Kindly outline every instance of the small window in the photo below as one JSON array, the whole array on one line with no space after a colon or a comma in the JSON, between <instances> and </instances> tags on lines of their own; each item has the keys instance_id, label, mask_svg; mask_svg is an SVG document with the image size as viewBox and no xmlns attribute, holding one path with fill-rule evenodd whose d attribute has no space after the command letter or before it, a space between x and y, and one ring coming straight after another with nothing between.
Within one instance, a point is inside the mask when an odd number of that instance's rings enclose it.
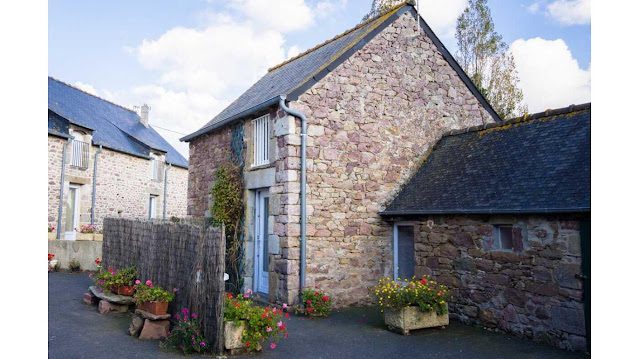
<instances>
[{"instance_id":1,"label":"small window","mask_svg":"<svg viewBox=\"0 0 639 359\"><path fill-rule=\"evenodd\" d=\"M89 143L77 139L73 139L71 142L71 166L83 170L88 168L89 160ZM76 136L77 138L81 138L80 136Z\"/></svg>"},{"instance_id":2,"label":"small window","mask_svg":"<svg viewBox=\"0 0 639 359\"><path fill-rule=\"evenodd\" d=\"M494 241L493 245L493 249L498 250L509 251L513 251L513 225L494 225L493 236Z\"/></svg>"},{"instance_id":3,"label":"small window","mask_svg":"<svg viewBox=\"0 0 639 359\"><path fill-rule=\"evenodd\" d=\"M394 239L393 243L394 253L394 279L403 278L410 278L414 275L415 269L414 229L414 225L410 224L395 224L394 229Z\"/></svg>"},{"instance_id":4,"label":"small window","mask_svg":"<svg viewBox=\"0 0 639 359\"><path fill-rule=\"evenodd\" d=\"M253 166L257 166L264 165L269 163L269 143L270 133L269 116L268 114L253 120L253 151L254 155Z\"/></svg>"},{"instance_id":5,"label":"small window","mask_svg":"<svg viewBox=\"0 0 639 359\"><path fill-rule=\"evenodd\" d=\"M156 218L157 214L157 195L150 195L149 199L148 210L148 219L152 219Z\"/></svg>"}]
</instances>

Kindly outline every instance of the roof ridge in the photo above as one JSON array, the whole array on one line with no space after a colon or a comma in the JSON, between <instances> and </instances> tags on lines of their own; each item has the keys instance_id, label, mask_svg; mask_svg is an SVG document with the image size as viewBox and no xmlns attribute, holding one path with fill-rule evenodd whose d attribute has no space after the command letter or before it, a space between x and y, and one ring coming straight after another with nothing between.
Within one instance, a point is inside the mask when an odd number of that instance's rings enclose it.
<instances>
[{"instance_id":1,"label":"roof ridge","mask_svg":"<svg viewBox=\"0 0 639 359\"><path fill-rule=\"evenodd\" d=\"M390 13L393 12L406 5L412 5L413 0L406 0L394 6L388 10L376 16L366 20L347 30L339 34L296 55L268 69L267 73L275 70L316 50L353 32Z\"/></svg>"},{"instance_id":2,"label":"roof ridge","mask_svg":"<svg viewBox=\"0 0 639 359\"><path fill-rule=\"evenodd\" d=\"M587 110L591 108L591 103L589 102L577 105L573 104L566 107L554 109L547 109L544 111L531 114L525 114L522 116L512 118L499 123L491 123L469 127L464 129L449 130L442 135L442 138L471 132L476 132L484 130L508 126L513 124L531 121L537 119Z\"/></svg>"},{"instance_id":3,"label":"roof ridge","mask_svg":"<svg viewBox=\"0 0 639 359\"><path fill-rule=\"evenodd\" d=\"M93 97L126 110L131 112L139 116L139 115L135 110L125 107L124 106L103 98L94 94L92 94L88 92L66 82L53 77L49 75L48 77L53 80L72 88L81 92L85 94Z\"/></svg>"}]
</instances>

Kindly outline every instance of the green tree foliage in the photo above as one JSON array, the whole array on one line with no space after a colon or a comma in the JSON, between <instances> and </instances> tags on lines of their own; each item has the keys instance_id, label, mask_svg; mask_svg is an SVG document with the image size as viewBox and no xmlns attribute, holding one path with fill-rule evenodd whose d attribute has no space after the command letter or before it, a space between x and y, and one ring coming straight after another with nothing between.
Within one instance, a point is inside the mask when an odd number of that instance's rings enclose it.
<instances>
[{"instance_id":1,"label":"green tree foliage","mask_svg":"<svg viewBox=\"0 0 639 359\"><path fill-rule=\"evenodd\" d=\"M508 52L507 46L500 35L495 30L487 0L470 0L469 4L457 20L456 32L455 36L458 44L458 50L456 55L457 61L502 118L508 118L520 115L526 112L527 108L523 101L523 93L518 86L519 80L517 71L512 54Z\"/></svg>"},{"instance_id":2,"label":"green tree foliage","mask_svg":"<svg viewBox=\"0 0 639 359\"><path fill-rule=\"evenodd\" d=\"M370 11L363 17L362 22L378 16L388 11L394 7L401 3L407 2L413 4L414 4L414 1L398 0L373 0Z\"/></svg>"}]
</instances>

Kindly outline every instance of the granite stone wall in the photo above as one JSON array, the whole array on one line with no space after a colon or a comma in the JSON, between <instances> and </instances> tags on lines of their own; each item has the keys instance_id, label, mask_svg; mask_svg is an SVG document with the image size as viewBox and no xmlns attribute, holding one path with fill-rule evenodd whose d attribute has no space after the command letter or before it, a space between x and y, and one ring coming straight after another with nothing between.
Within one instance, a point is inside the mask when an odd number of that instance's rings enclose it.
<instances>
[{"instance_id":1,"label":"granite stone wall","mask_svg":"<svg viewBox=\"0 0 639 359\"><path fill-rule=\"evenodd\" d=\"M578 277L582 272L580 221L590 217L563 216L540 216L496 217L437 216L424 219L415 223L416 276L428 274L451 288L452 298L449 306L452 317L467 323L473 323L541 341L566 349L584 351L587 345L586 337L582 280ZM494 250L493 235L496 223L502 224L507 223L513 226L513 251Z\"/></svg>"},{"instance_id":2,"label":"granite stone wall","mask_svg":"<svg viewBox=\"0 0 639 359\"><path fill-rule=\"evenodd\" d=\"M381 276L390 274L391 264L391 228L378 214L416 170L431 146L447 131L493 122L489 115L428 38L419 30L413 17L405 14L376 36L366 45L316 84L290 105L308 115L308 267L307 286L318 286L334 296L337 306L369 302L368 290ZM299 254L299 224L296 216L299 211L299 120L295 129L278 136L278 147L286 157L278 165L278 179L283 185L283 217L278 217L275 225L283 247L282 259L274 270L284 275L285 287L289 292L296 288Z\"/></svg>"},{"instance_id":3,"label":"granite stone wall","mask_svg":"<svg viewBox=\"0 0 639 359\"><path fill-rule=\"evenodd\" d=\"M151 180L151 164L150 160L103 148L98 157L98 171L96 189L95 223L101 228L104 217L148 218L149 195L157 195L156 217L161 219L163 209L164 181ZM79 225L91 223L91 214L95 152L99 150L97 146L90 146L88 165L86 169L75 168L70 165L71 150L69 146L65 170L63 204L67 201L70 183L79 186ZM48 222L57 227L61 168L62 162L62 149L68 140L48 135L49 148L48 157ZM167 218L171 216L184 217L186 213L187 183L188 169L172 166L168 171ZM65 224L67 212L63 205L62 220L62 232L66 231ZM90 143L92 137L88 136L83 140Z\"/></svg>"}]
</instances>

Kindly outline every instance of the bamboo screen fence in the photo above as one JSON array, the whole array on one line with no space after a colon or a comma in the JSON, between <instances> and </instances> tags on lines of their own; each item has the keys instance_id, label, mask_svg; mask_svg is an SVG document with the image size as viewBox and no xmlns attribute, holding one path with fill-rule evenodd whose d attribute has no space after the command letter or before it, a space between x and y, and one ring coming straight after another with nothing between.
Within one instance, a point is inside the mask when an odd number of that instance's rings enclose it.
<instances>
[{"instance_id":1,"label":"bamboo screen fence","mask_svg":"<svg viewBox=\"0 0 639 359\"><path fill-rule=\"evenodd\" d=\"M223 321L225 249L224 233L222 228L207 225L202 222L175 223L114 218L106 218L103 227L103 266L118 269L134 265L142 282L149 278L156 285L168 290L177 289L174 301L169 306L170 313L179 313L180 309L185 307L198 314L202 322L203 332L213 350L220 353L223 347Z\"/></svg>"}]
</instances>

